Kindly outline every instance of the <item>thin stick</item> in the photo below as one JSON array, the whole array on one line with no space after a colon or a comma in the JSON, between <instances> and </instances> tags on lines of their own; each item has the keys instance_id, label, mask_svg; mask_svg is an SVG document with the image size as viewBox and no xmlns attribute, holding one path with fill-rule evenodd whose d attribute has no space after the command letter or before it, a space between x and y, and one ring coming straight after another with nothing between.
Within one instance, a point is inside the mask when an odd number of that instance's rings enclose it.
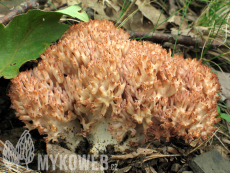
<instances>
[{"instance_id":1,"label":"thin stick","mask_svg":"<svg viewBox=\"0 0 230 173\"><path fill-rule=\"evenodd\" d=\"M230 136L222 131L220 130L218 130L218 132L224 135L230 139Z\"/></svg>"},{"instance_id":2,"label":"thin stick","mask_svg":"<svg viewBox=\"0 0 230 173\"><path fill-rule=\"evenodd\" d=\"M154 154L146 157L144 157L146 158L142 161L145 162L149 160L156 159L154 158L168 157L179 157L184 155L178 154L168 155L158 154Z\"/></svg>"},{"instance_id":3,"label":"thin stick","mask_svg":"<svg viewBox=\"0 0 230 173\"><path fill-rule=\"evenodd\" d=\"M155 33L150 33L143 31L127 31L130 33L131 37L138 38L136 39L146 36L145 39L145 40L149 40L155 42L166 42L175 43L175 36L171 34ZM205 44L204 39L203 41L200 37L196 37L182 36L178 36L177 41L178 44L191 45L195 46L193 45L197 44L201 49ZM215 48L219 47L223 47L224 46L223 44L219 42L214 40L212 44L211 43L211 47Z\"/></svg>"},{"instance_id":4,"label":"thin stick","mask_svg":"<svg viewBox=\"0 0 230 173\"><path fill-rule=\"evenodd\" d=\"M28 10L36 8L37 4L39 0L29 0L31 1L24 2L17 6L10 12L4 16L0 18L0 23L3 23L5 25L11 21L14 17L20 14L27 12Z\"/></svg>"}]
</instances>

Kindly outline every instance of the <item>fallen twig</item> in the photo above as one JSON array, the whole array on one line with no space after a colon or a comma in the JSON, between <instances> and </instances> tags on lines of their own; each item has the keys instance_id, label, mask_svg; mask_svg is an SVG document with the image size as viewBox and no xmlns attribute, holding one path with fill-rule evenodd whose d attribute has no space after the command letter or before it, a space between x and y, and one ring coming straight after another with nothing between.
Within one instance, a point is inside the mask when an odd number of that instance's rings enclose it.
<instances>
[{"instance_id":1,"label":"fallen twig","mask_svg":"<svg viewBox=\"0 0 230 173\"><path fill-rule=\"evenodd\" d=\"M145 157L146 158L142 161L145 162L149 160L156 159L154 158L168 157L176 157L183 156L181 154L177 154L167 155L161 154L155 153L157 154L153 154L149 156Z\"/></svg>"},{"instance_id":2,"label":"fallen twig","mask_svg":"<svg viewBox=\"0 0 230 173\"><path fill-rule=\"evenodd\" d=\"M27 11L36 7L39 0L29 0L31 1L24 2L17 6L10 12L4 16L0 18L0 23L3 23L5 25L8 23L16 16L23 13L26 13Z\"/></svg>"},{"instance_id":3,"label":"fallen twig","mask_svg":"<svg viewBox=\"0 0 230 173\"><path fill-rule=\"evenodd\" d=\"M136 152L128 153L130 154L120 155L111 155L111 158L109 159L121 159L125 160L126 159L133 158L137 157L141 155L149 155L155 152L157 152L156 150L143 148L138 148Z\"/></svg>"},{"instance_id":4,"label":"fallen twig","mask_svg":"<svg viewBox=\"0 0 230 173\"><path fill-rule=\"evenodd\" d=\"M135 38L139 38L146 37L143 39L156 42L168 42L175 43L175 36L171 34L155 33L150 33L142 31L127 31L130 33L131 37ZM198 47L203 47L205 43L205 39L199 38L201 37L196 37L182 36L178 36L177 42L178 44L189 45L193 45L193 46L197 44ZM212 49L214 46L215 48L218 47L225 46L219 42L215 40L214 40L211 45Z\"/></svg>"}]
</instances>

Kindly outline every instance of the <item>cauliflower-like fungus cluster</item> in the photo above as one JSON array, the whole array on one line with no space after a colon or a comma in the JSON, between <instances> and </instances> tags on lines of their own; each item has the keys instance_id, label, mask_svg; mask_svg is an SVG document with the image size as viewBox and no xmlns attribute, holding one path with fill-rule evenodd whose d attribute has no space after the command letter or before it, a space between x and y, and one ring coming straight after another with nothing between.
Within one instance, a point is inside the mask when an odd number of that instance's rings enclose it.
<instances>
[{"instance_id":1,"label":"cauliflower-like fungus cluster","mask_svg":"<svg viewBox=\"0 0 230 173\"><path fill-rule=\"evenodd\" d=\"M188 143L195 139L204 140L215 130L214 126L220 119L215 117L218 115L216 108L218 98L217 94L220 90L220 85L217 76L209 71L212 70L195 59L185 59L181 56L173 56L159 45L143 41L129 40L129 34L121 29L117 29L112 22L91 20L87 22L71 26L63 35L58 44L50 46L41 56L42 60L38 63L37 67L21 73L13 79L9 93L12 103L12 108L16 109L16 114L26 125L29 130L36 129L42 134L46 134L46 142L64 139L71 150L78 146L79 142L85 138L93 144L92 152L103 151L106 145L111 144L117 146L126 139L125 144L133 146L145 141L153 139L176 137L181 138Z\"/></svg>"}]
</instances>

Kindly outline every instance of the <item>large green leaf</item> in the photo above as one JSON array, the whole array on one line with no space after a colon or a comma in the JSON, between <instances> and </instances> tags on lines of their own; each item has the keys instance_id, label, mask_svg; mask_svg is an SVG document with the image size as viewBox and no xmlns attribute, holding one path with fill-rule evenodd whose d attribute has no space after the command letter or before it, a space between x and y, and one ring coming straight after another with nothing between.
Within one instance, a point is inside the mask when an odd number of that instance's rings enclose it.
<instances>
[{"instance_id":1,"label":"large green leaf","mask_svg":"<svg viewBox=\"0 0 230 173\"><path fill-rule=\"evenodd\" d=\"M29 60L38 58L41 53L44 52L47 47L53 42L60 38L63 33L65 32L69 25L58 23L62 15L63 14L52 12L45 12L38 10L31 10L26 14L20 15L15 17L6 27L2 24L0 24L0 76L7 78L12 78L18 75L19 69L22 64Z\"/></svg>"},{"instance_id":2,"label":"large green leaf","mask_svg":"<svg viewBox=\"0 0 230 173\"><path fill-rule=\"evenodd\" d=\"M222 113L221 110L225 111L223 110L225 109L221 109L218 105L217 108L217 112L220 114L216 116L218 117L222 117L221 118L226 120L226 121L230 122L230 115L226 114L227 113Z\"/></svg>"},{"instance_id":3,"label":"large green leaf","mask_svg":"<svg viewBox=\"0 0 230 173\"><path fill-rule=\"evenodd\" d=\"M76 5L72 5L74 6L71 6L62 10L55 11L55 12L60 13L74 17L79 19L85 22L88 22L89 20L89 18L86 12L81 10L83 9L82 8Z\"/></svg>"},{"instance_id":4,"label":"large green leaf","mask_svg":"<svg viewBox=\"0 0 230 173\"><path fill-rule=\"evenodd\" d=\"M225 113L221 113L223 114L219 114L219 118L220 117L223 119L228 120L226 121L230 122L230 115L229 115Z\"/></svg>"}]
</instances>

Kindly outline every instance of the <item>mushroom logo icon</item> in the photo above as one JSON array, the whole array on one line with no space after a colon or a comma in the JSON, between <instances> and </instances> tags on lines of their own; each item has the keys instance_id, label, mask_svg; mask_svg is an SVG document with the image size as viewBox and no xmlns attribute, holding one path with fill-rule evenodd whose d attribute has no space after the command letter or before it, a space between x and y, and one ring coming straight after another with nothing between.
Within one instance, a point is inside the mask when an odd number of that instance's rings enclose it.
<instances>
[{"instance_id":1,"label":"mushroom logo icon","mask_svg":"<svg viewBox=\"0 0 230 173\"><path fill-rule=\"evenodd\" d=\"M19 164L21 160L25 160L24 161L28 170L28 164L31 163L34 157L34 145L30 134L28 130L25 130L21 136L20 137L16 145L16 147L14 147L12 143L8 140L5 141L5 148L4 146L3 152L4 164L10 169L13 164Z\"/></svg>"}]
</instances>

